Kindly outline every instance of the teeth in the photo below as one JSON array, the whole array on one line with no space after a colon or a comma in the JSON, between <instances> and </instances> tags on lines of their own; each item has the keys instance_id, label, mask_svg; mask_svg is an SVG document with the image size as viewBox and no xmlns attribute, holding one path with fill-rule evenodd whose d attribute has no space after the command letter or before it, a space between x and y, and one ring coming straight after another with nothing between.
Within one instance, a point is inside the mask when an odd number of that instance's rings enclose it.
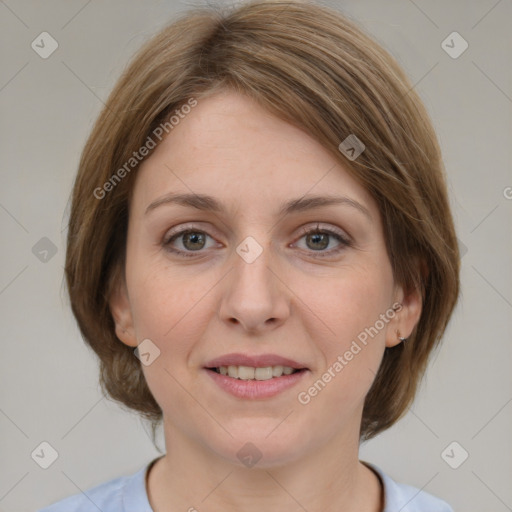
<instances>
[{"instance_id":1,"label":"teeth","mask_svg":"<svg viewBox=\"0 0 512 512\"><path fill-rule=\"evenodd\" d=\"M241 366L221 366L215 369L216 371L222 375L226 375L233 378L244 380L268 380L274 377L280 377L283 375L290 375L296 371L294 368L280 365L254 368L255 367Z\"/></svg>"},{"instance_id":2,"label":"teeth","mask_svg":"<svg viewBox=\"0 0 512 512\"><path fill-rule=\"evenodd\" d=\"M282 375L284 367L281 365L277 365L273 367L272 368L272 373L273 377L278 377Z\"/></svg>"},{"instance_id":3,"label":"teeth","mask_svg":"<svg viewBox=\"0 0 512 512\"><path fill-rule=\"evenodd\" d=\"M243 366L239 366L238 369L238 378L244 380L250 380L255 378L255 368L251 367Z\"/></svg>"},{"instance_id":4,"label":"teeth","mask_svg":"<svg viewBox=\"0 0 512 512\"><path fill-rule=\"evenodd\" d=\"M261 368L256 368L254 373L255 375L255 379L258 380L268 380L272 378L273 376L273 368L271 367L263 367Z\"/></svg>"}]
</instances>

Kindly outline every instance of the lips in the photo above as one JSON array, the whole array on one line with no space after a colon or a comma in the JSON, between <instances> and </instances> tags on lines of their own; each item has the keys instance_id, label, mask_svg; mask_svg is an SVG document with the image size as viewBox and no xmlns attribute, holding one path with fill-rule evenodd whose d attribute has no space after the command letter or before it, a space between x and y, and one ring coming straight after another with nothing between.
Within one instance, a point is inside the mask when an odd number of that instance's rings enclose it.
<instances>
[{"instance_id":1,"label":"lips","mask_svg":"<svg viewBox=\"0 0 512 512\"><path fill-rule=\"evenodd\" d=\"M310 371L305 364L292 359L274 354L268 354L250 355L238 353L230 353L208 361L205 366L206 374L218 387L227 393L239 399L261 400L271 398L295 386L305 378Z\"/></svg>"},{"instance_id":2,"label":"lips","mask_svg":"<svg viewBox=\"0 0 512 512\"><path fill-rule=\"evenodd\" d=\"M281 356L274 354L268 354L250 355L238 353L232 353L218 357L207 362L204 367L208 369L214 369L219 368L222 366L244 366L258 368L277 366L286 366L297 370L308 369L308 367L303 363Z\"/></svg>"}]
</instances>

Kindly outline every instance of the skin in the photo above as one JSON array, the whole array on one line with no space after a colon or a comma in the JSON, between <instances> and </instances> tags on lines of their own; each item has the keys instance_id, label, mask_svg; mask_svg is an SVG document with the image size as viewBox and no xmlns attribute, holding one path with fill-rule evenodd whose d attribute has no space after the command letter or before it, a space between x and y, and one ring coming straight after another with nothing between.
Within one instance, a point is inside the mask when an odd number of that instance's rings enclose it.
<instances>
[{"instance_id":1,"label":"skin","mask_svg":"<svg viewBox=\"0 0 512 512\"><path fill-rule=\"evenodd\" d=\"M160 350L160 356L143 370L152 393L163 410L166 454L154 464L147 481L148 496L155 512L196 509L203 511L260 510L378 512L383 508L380 480L358 460L359 431L364 401L386 349L399 343L398 335L408 337L421 315L421 298L415 290L406 292L394 282L378 208L372 197L325 148L301 130L274 117L250 99L229 90L201 100L140 166L130 207L125 276L110 301L118 338L133 348L148 337ZM212 358L232 352L254 354L273 353L305 363L309 371L300 384L272 398L253 400L234 398L215 385L203 366ZM376 322L396 302L402 303L402 308L307 405L300 404L297 394L308 389L351 345L359 333ZM370 218L349 204L331 205L282 216L276 214L283 202L307 195L341 195L364 205ZM209 194L226 206L226 213L217 213L175 204L163 204L144 214L149 204L169 193ZM200 242L180 236L170 246L193 255L189 258L171 253L165 246L171 232L190 227L208 236ZM264 251L249 265L235 250L248 235L254 238ZM253 468L244 467L236 453L248 442L252 442L263 456ZM336 229L351 242L347 246L332 236L319 241L300 232L301 227L314 230L319 223L319 229Z\"/></svg>"}]
</instances>

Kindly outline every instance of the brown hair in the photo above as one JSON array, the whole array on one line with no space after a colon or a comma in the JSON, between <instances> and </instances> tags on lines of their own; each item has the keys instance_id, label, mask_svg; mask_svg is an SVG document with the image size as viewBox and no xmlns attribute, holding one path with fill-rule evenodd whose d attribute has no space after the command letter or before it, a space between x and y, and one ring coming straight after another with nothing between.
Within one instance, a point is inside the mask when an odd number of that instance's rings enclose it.
<instances>
[{"instance_id":1,"label":"brown hair","mask_svg":"<svg viewBox=\"0 0 512 512\"><path fill-rule=\"evenodd\" d=\"M421 316L408 341L386 350L376 378L366 398L359 438L368 440L397 421L411 404L431 353L445 330L459 294L459 251L448 199L440 149L426 109L396 61L354 23L333 9L307 1L264 0L248 3L233 11L196 7L159 32L139 51L112 91L83 150L72 195L65 270L71 306L84 338L100 359L100 381L103 393L152 421L153 434L163 415L149 389L133 349L118 340L108 302L114 285L123 278L129 203L137 167L132 160L133 171L125 165L174 112L193 98L198 100L228 87L258 101L264 109L306 131L332 153L375 198L382 216L387 247L396 283L422 290L423 306ZM357 159L351 161L338 150L340 142L353 133L367 147Z\"/></svg>"}]
</instances>

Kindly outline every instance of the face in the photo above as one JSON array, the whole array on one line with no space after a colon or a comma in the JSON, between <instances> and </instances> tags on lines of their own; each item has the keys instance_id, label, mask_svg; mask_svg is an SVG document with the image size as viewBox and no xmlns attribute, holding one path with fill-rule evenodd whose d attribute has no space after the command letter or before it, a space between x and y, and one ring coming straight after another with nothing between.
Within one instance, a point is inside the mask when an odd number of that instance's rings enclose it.
<instances>
[{"instance_id":1,"label":"face","mask_svg":"<svg viewBox=\"0 0 512 512\"><path fill-rule=\"evenodd\" d=\"M385 347L399 343L397 331L407 337L419 315L419 303L394 283L377 205L367 191L317 142L302 131L270 115L249 98L227 91L200 101L139 168L130 208L125 281L110 302L118 337L132 348L145 340L149 364L142 367L150 389L163 411L166 435L173 432L211 453L240 465L237 452L249 441L264 455L259 466L286 463L336 443L357 443L364 399L377 372ZM306 203L312 197L339 198L333 204ZM186 194L194 201L172 201L171 194ZM242 378L226 375L221 366L234 366L229 372ZM253 372L238 366L265 369ZM212 210L212 197L218 208Z\"/></svg>"}]
</instances>

